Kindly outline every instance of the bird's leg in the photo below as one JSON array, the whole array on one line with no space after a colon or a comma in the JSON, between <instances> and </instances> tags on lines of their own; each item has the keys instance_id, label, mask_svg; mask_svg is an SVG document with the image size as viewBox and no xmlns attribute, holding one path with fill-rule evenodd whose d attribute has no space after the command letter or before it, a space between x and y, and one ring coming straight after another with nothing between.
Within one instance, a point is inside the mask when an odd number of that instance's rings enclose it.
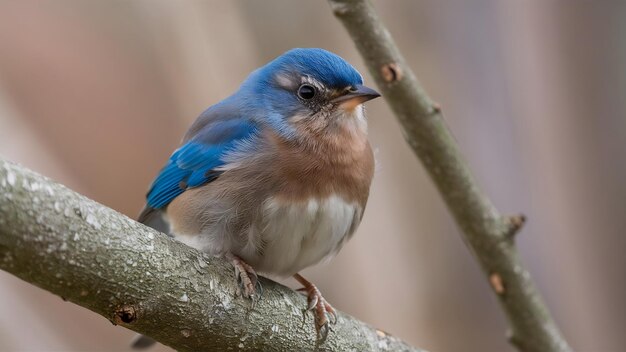
<instances>
[{"instance_id":1,"label":"bird's leg","mask_svg":"<svg viewBox=\"0 0 626 352\"><path fill-rule=\"evenodd\" d=\"M308 305L307 310L312 311L314 315L318 341L320 343L324 341L328 335L329 329L329 322L333 324L336 323L337 317L334 308L326 301L317 287L298 273L293 276L304 287L298 291L306 292L308 300Z\"/></svg>"},{"instance_id":2,"label":"bird's leg","mask_svg":"<svg viewBox=\"0 0 626 352\"><path fill-rule=\"evenodd\" d=\"M226 253L225 258L229 260L235 269L235 273L242 295L246 298L252 299L254 301L258 300L262 294L262 288L258 276L253 268L239 257L231 253Z\"/></svg>"}]
</instances>

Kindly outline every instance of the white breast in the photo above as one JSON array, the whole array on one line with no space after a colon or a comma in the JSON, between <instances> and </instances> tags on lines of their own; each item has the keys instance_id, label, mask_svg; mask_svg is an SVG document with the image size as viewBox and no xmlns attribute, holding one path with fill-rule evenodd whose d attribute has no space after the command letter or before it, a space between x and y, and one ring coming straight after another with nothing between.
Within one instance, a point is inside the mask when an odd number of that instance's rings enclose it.
<instances>
[{"instance_id":1,"label":"white breast","mask_svg":"<svg viewBox=\"0 0 626 352\"><path fill-rule=\"evenodd\" d=\"M343 244L356 228L360 221L362 210L356 203L347 202L337 196L332 196L321 200L315 199L297 203L281 201L271 197L264 203L262 225L258 227L262 241L262 253L255 255L256 248L250 248L249 253L240 253L244 257L249 257L249 261L259 271L282 276L291 275L301 270L337 253Z\"/></svg>"}]
</instances>

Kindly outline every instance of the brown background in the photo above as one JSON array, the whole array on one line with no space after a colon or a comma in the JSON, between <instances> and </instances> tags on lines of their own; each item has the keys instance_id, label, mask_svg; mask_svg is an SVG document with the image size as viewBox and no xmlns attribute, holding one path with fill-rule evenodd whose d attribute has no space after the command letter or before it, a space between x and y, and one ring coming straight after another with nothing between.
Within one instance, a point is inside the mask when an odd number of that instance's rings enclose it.
<instances>
[{"instance_id":1,"label":"brown background","mask_svg":"<svg viewBox=\"0 0 626 352\"><path fill-rule=\"evenodd\" d=\"M375 3L408 60L433 97L443 106L448 121L479 183L504 213L525 212L530 220L518 239L521 253L563 332L577 351L623 351L626 344L626 213L626 68L626 3L618 1L413 0ZM23 164L128 215L135 216L142 205L145 190L194 118L206 107L229 95L250 71L292 47L323 47L343 56L369 77L349 38L323 1L83 1L79 0L19 1L0 0L0 156ZM505 341L505 321L482 274L469 254L430 180L401 138L399 127L382 99L368 105L371 134L379 165L364 222L350 244L331 262L305 271L336 307L431 351L512 351ZM0 351L124 351L133 333L14 278L0 272Z\"/></svg>"}]
</instances>

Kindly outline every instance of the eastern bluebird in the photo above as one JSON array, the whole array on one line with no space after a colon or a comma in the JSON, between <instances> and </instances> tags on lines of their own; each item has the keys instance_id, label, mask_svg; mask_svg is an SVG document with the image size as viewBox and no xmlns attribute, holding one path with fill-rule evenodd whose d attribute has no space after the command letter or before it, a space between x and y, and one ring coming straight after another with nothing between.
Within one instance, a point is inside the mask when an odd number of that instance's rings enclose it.
<instances>
[{"instance_id":1,"label":"eastern bluebird","mask_svg":"<svg viewBox=\"0 0 626 352\"><path fill-rule=\"evenodd\" d=\"M164 232L168 232L178 240L202 251L225 258L233 264L243 297L258 299L260 288L256 272L285 277L293 275L308 295L309 308L314 312L318 336L322 341L327 336L329 319L336 320L334 309L327 303L315 286L300 275L299 271L336 254L355 231L361 220L368 197L374 169L374 157L367 138L367 126L362 103L380 96L376 91L364 86L360 73L339 56L322 49L292 49L252 73L234 94L204 111L191 126L177 149L155 179L147 195L147 204L137 220Z\"/></svg>"}]
</instances>

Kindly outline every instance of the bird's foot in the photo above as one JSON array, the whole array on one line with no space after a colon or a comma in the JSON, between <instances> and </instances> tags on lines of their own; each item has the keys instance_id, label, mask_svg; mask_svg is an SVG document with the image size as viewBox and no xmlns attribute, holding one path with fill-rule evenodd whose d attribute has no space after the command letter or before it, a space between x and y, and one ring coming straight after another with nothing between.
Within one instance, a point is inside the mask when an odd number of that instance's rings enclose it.
<instances>
[{"instance_id":1,"label":"bird's foot","mask_svg":"<svg viewBox=\"0 0 626 352\"><path fill-rule=\"evenodd\" d=\"M235 274L239 287L239 291L243 297L250 299L254 302L258 301L262 295L263 291L259 278L254 269L248 264L236 255L230 253L225 256L227 260L229 260L235 269Z\"/></svg>"},{"instance_id":2,"label":"bird's foot","mask_svg":"<svg viewBox=\"0 0 626 352\"><path fill-rule=\"evenodd\" d=\"M334 325L337 321L337 315L335 309L326 301L317 287L299 274L295 274L294 278L303 285L303 288L297 290L307 294L308 305L305 311L311 311L314 316L317 335L317 343L320 344L326 340L330 329L329 323Z\"/></svg>"}]
</instances>

